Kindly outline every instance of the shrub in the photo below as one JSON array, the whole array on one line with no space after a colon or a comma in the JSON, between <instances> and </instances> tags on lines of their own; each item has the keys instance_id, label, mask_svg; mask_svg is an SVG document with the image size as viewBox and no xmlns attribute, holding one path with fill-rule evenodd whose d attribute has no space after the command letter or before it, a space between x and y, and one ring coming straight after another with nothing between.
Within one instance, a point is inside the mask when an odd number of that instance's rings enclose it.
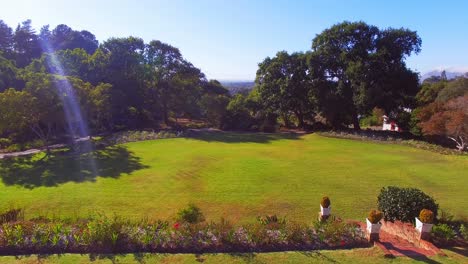
<instances>
[{"instance_id":1,"label":"shrub","mask_svg":"<svg viewBox=\"0 0 468 264\"><path fill-rule=\"evenodd\" d=\"M260 223L264 225L277 224L285 224L286 222L285 218L278 218L277 215L266 215L268 216L258 217L257 218L257 219Z\"/></svg>"},{"instance_id":2,"label":"shrub","mask_svg":"<svg viewBox=\"0 0 468 264\"><path fill-rule=\"evenodd\" d=\"M455 232L449 225L445 224L439 224L432 227L432 234L435 238L444 240L446 241L454 239L456 235Z\"/></svg>"},{"instance_id":3,"label":"shrub","mask_svg":"<svg viewBox=\"0 0 468 264\"><path fill-rule=\"evenodd\" d=\"M438 205L433 198L429 196L420 190L413 188L401 188L392 186L382 188L378 198L378 208L383 212L385 220L394 222L393 221L397 220L405 222L414 222L415 217L417 217L422 209L427 209L434 212L434 219L437 217L436 213L438 209Z\"/></svg>"},{"instance_id":4,"label":"shrub","mask_svg":"<svg viewBox=\"0 0 468 264\"><path fill-rule=\"evenodd\" d=\"M6 138L0 138L0 149L5 148L6 148L12 144L12 141L10 139Z\"/></svg>"},{"instance_id":5,"label":"shrub","mask_svg":"<svg viewBox=\"0 0 468 264\"><path fill-rule=\"evenodd\" d=\"M420 221L423 221L421 222L429 224L433 223L434 217L434 213L430 210L426 209L422 209L420 212L419 217Z\"/></svg>"},{"instance_id":6,"label":"shrub","mask_svg":"<svg viewBox=\"0 0 468 264\"><path fill-rule=\"evenodd\" d=\"M13 144L9 145L7 148L6 146L6 151L9 152L17 152L22 150L22 148L20 144Z\"/></svg>"},{"instance_id":7,"label":"shrub","mask_svg":"<svg viewBox=\"0 0 468 264\"><path fill-rule=\"evenodd\" d=\"M438 215L438 223L452 223L454 219L454 215L450 214L448 211L441 209Z\"/></svg>"},{"instance_id":8,"label":"shrub","mask_svg":"<svg viewBox=\"0 0 468 264\"><path fill-rule=\"evenodd\" d=\"M369 213L368 217L369 221L373 224L377 224L382 219L383 215L381 211L377 210L371 210Z\"/></svg>"},{"instance_id":9,"label":"shrub","mask_svg":"<svg viewBox=\"0 0 468 264\"><path fill-rule=\"evenodd\" d=\"M330 200L328 196L324 196L321 201L321 203L320 203L323 208L328 208L331 204Z\"/></svg>"},{"instance_id":10,"label":"shrub","mask_svg":"<svg viewBox=\"0 0 468 264\"><path fill-rule=\"evenodd\" d=\"M24 216L23 211L22 209L11 209L1 214L0 215L0 224L6 223L9 222L15 222L19 220L22 220Z\"/></svg>"},{"instance_id":11,"label":"shrub","mask_svg":"<svg viewBox=\"0 0 468 264\"><path fill-rule=\"evenodd\" d=\"M463 224L461 225L459 230L462 237L466 240L468 240L468 228Z\"/></svg>"},{"instance_id":12,"label":"shrub","mask_svg":"<svg viewBox=\"0 0 468 264\"><path fill-rule=\"evenodd\" d=\"M199 208L193 204L189 204L188 207L183 209L178 212L178 219L183 222L192 223L190 224L202 222L205 220L200 208Z\"/></svg>"}]
</instances>

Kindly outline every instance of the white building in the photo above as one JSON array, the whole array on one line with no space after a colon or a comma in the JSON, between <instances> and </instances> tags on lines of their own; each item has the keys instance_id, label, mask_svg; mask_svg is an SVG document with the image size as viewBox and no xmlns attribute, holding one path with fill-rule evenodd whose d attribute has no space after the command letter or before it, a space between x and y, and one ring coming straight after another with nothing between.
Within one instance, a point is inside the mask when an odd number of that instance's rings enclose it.
<instances>
[{"instance_id":1,"label":"white building","mask_svg":"<svg viewBox=\"0 0 468 264\"><path fill-rule=\"evenodd\" d=\"M401 130L396 122L392 120L391 122L389 118L389 117L385 115L383 117L383 123L382 130L395 131L400 132Z\"/></svg>"}]
</instances>

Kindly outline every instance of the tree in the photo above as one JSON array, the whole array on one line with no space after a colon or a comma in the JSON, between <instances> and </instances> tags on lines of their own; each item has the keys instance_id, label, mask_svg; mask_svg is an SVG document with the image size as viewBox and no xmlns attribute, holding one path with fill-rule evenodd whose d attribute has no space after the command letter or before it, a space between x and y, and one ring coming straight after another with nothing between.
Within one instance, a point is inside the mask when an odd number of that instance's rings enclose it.
<instances>
[{"instance_id":1,"label":"tree","mask_svg":"<svg viewBox=\"0 0 468 264\"><path fill-rule=\"evenodd\" d=\"M39 42L38 37L35 32L31 25L31 20L27 20L18 25L14 33L13 39L14 41L14 50L15 54L16 66L22 68L29 64L33 59L39 57L41 54L41 47Z\"/></svg>"},{"instance_id":2,"label":"tree","mask_svg":"<svg viewBox=\"0 0 468 264\"><path fill-rule=\"evenodd\" d=\"M17 83L16 78L17 69L13 64L13 63L0 55L0 92L12 87Z\"/></svg>"},{"instance_id":3,"label":"tree","mask_svg":"<svg viewBox=\"0 0 468 264\"><path fill-rule=\"evenodd\" d=\"M144 51L145 47L143 39L132 37L126 38L112 38L106 41L102 45L102 51L96 51L92 59L99 58L104 59L101 74L96 77L95 84L100 82L112 84L110 95L112 110L113 121L114 125L120 128L134 128L142 125L144 120L143 115L143 109L145 96L144 73ZM100 61L93 61L99 65Z\"/></svg>"},{"instance_id":4,"label":"tree","mask_svg":"<svg viewBox=\"0 0 468 264\"><path fill-rule=\"evenodd\" d=\"M299 123L299 127L304 127L304 121L306 116L311 115L314 109L314 105L311 92L311 81L309 80L307 58L305 54L301 53L294 53L290 55L287 52L283 51L277 53L274 58L266 58L263 62L259 64L259 68L257 71L256 82L259 95L266 108L279 114L284 116L293 113L296 117Z\"/></svg>"},{"instance_id":5,"label":"tree","mask_svg":"<svg viewBox=\"0 0 468 264\"><path fill-rule=\"evenodd\" d=\"M422 133L426 135L443 135L454 141L458 150L462 151L467 147L468 131L468 94L463 95L445 102L434 102L422 108L419 112L418 116L420 121L419 125L422 129Z\"/></svg>"},{"instance_id":6,"label":"tree","mask_svg":"<svg viewBox=\"0 0 468 264\"><path fill-rule=\"evenodd\" d=\"M241 94L236 94L230 101L226 108L226 112L221 121L221 126L220 124L221 129L226 130L250 130L255 123L254 119L250 113L250 111L247 106L248 106L247 97Z\"/></svg>"},{"instance_id":7,"label":"tree","mask_svg":"<svg viewBox=\"0 0 468 264\"><path fill-rule=\"evenodd\" d=\"M448 80L447 77L446 72L444 69L441 73L441 76L440 77L442 81L447 81Z\"/></svg>"},{"instance_id":8,"label":"tree","mask_svg":"<svg viewBox=\"0 0 468 264\"><path fill-rule=\"evenodd\" d=\"M52 51L65 50L69 49L72 50L78 48L85 50L89 54L94 53L98 47L98 42L93 34L86 30L80 31L76 31L64 24L59 24L53 31L48 33L45 29L44 31L44 35L48 35L47 39L52 48ZM41 36L43 35L41 30Z\"/></svg>"},{"instance_id":9,"label":"tree","mask_svg":"<svg viewBox=\"0 0 468 264\"><path fill-rule=\"evenodd\" d=\"M440 81L436 82L423 82L420 89L415 98L418 104L422 106L431 103L435 101L437 97L439 92L445 88L447 84L447 82L443 81Z\"/></svg>"},{"instance_id":10,"label":"tree","mask_svg":"<svg viewBox=\"0 0 468 264\"><path fill-rule=\"evenodd\" d=\"M12 28L9 27L4 21L0 19L0 55L2 54L8 58L12 58L13 48L13 33Z\"/></svg>"},{"instance_id":11,"label":"tree","mask_svg":"<svg viewBox=\"0 0 468 264\"><path fill-rule=\"evenodd\" d=\"M111 85L103 83L95 86L78 78L49 74L29 72L25 71L21 76L25 81L25 86L24 91L33 96L36 100L36 108L37 116L34 131L46 143L49 137L59 134L67 133L70 135L74 135L80 126L80 122L84 121L89 124L94 131L101 131L111 129L111 116L109 96ZM70 115L66 115L66 103L61 99L74 96L77 103L82 113L83 120L78 120L78 116L74 114ZM68 87L71 89L59 89L59 87ZM73 91L73 95L69 94ZM77 109L72 110L77 111Z\"/></svg>"},{"instance_id":12,"label":"tree","mask_svg":"<svg viewBox=\"0 0 468 264\"><path fill-rule=\"evenodd\" d=\"M204 74L198 69L184 59L178 49L160 41L154 40L146 45L145 54L145 78L149 95L148 98L152 105L158 104L161 106L162 118L165 124L169 124L169 115L171 111L177 116L181 113L194 113L194 108L198 106L196 101L201 96L202 86L205 81Z\"/></svg>"},{"instance_id":13,"label":"tree","mask_svg":"<svg viewBox=\"0 0 468 264\"><path fill-rule=\"evenodd\" d=\"M25 67L28 71L45 73L56 74L63 74L67 76L74 76L87 81L90 79L91 73L91 67L90 63L92 55L90 55L83 49L78 48L71 50L61 50L50 53L43 53L41 57L32 61L27 67Z\"/></svg>"},{"instance_id":14,"label":"tree","mask_svg":"<svg viewBox=\"0 0 468 264\"><path fill-rule=\"evenodd\" d=\"M436 101L446 101L468 93L468 78L460 77L456 79L446 83L446 86L438 92L437 96Z\"/></svg>"},{"instance_id":15,"label":"tree","mask_svg":"<svg viewBox=\"0 0 468 264\"><path fill-rule=\"evenodd\" d=\"M37 121L35 113L37 113L37 103L36 99L30 93L23 91L18 91L12 88L9 88L0 94L0 133L15 131L19 131L34 125Z\"/></svg>"},{"instance_id":16,"label":"tree","mask_svg":"<svg viewBox=\"0 0 468 264\"><path fill-rule=\"evenodd\" d=\"M216 127L220 127L223 118L226 113L226 108L229 103L229 97L225 95L219 94L206 94L201 97L200 102L200 106L202 111L202 115L207 119L208 123Z\"/></svg>"},{"instance_id":17,"label":"tree","mask_svg":"<svg viewBox=\"0 0 468 264\"><path fill-rule=\"evenodd\" d=\"M411 105L411 100L418 90L418 78L417 74L406 68L404 61L407 56L420 51L421 41L416 32L405 29L390 29L380 30L374 26L368 25L363 22L345 22L335 25L319 34L313 40L312 49L325 69L324 76L326 80L336 84L329 87L336 90L330 96L335 97L334 101L341 104L341 120L351 119L354 129L360 129L359 122L359 116L368 114L375 107L379 107L389 112Z\"/></svg>"}]
</instances>

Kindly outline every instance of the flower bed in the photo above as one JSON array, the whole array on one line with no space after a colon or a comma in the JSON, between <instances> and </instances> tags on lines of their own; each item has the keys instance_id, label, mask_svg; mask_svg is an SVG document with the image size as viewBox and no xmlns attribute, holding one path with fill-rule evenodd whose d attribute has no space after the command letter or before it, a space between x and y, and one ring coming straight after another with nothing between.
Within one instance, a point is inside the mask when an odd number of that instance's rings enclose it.
<instances>
[{"instance_id":1,"label":"flower bed","mask_svg":"<svg viewBox=\"0 0 468 264\"><path fill-rule=\"evenodd\" d=\"M318 133L321 135L327 137L349 139L355 140L370 141L375 141L380 143L384 143L404 145L416 148L430 151L446 155L466 155L466 153L462 153L456 150L429 142L423 141L419 138L412 136L407 133L391 132L385 131L363 130L358 131L350 130L346 130L344 131L323 131Z\"/></svg>"},{"instance_id":2,"label":"flower bed","mask_svg":"<svg viewBox=\"0 0 468 264\"><path fill-rule=\"evenodd\" d=\"M168 138L172 138L179 137L183 136L183 131L160 130L162 131L126 131L113 134L105 139L107 143L111 145L118 144L122 144L130 142L142 141L147 140L152 140Z\"/></svg>"},{"instance_id":3,"label":"flower bed","mask_svg":"<svg viewBox=\"0 0 468 264\"><path fill-rule=\"evenodd\" d=\"M104 217L99 217L94 219L82 220L71 223L54 220L19 221L4 223L0 226L0 254L72 253L148 252L183 253L224 252L251 252L291 250L308 250L365 247L369 245L362 230L355 224L334 221L310 225L281 222L265 223L257 223L241 226L235 226L224 220L218 222L190 224L177 222L172 224L165 221L135 223L117 218L111 219Z\"/></svg>"}]
</instances>

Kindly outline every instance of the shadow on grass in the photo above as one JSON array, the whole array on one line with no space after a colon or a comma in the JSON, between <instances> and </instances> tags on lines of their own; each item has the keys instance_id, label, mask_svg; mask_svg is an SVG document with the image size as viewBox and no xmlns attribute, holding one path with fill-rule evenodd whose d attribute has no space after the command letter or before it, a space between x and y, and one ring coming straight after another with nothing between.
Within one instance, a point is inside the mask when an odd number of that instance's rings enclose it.
<instances>
[{"instance_id":1,"label":"shadow on grass","mask_svg":"<svg viewBox=\"0 0 468 264\"><path fill-rule=\"evenodd\" d=\"M213 131L190 131L188 137L198 140L209 142L237 143L268 143L277 140L287 139L290 140L296 140L300 139L301 134L293 133L259 133L235 132Z\"/></svg>"},{"instance_id":2,"label":"shadow on grass","mask_svg":"<svg viewBox=\"0 0 468 264\"><path fill-rule=\"evenodd\" d=\"M325 255L318 251L302 251L299 253L310 258L316 259L313 261L318 261L326 263L337 263L337 261Z\"/></svg>"},{"instance_id":3,"label":"shadow on grass","mask_svg":"<svg viewBox=\"0 0 468 264\"><path fill-rule=\"evenodd\" d=\"M28 188L33 188L41 186L55 186L69 182L77 182L94 181L97 176L104 177L118 178L123 173L130 173L136 170L146 168L146 166L142 165L139 158L135 156L123 146L113 146L91 152L78 154L74 154L64 151L58 151L54 152L48 157L42 160L36 155L5 159L0 160L0 177L5 185L19 185Z\"/></svg>"},{"instance_id":4,"label":"shadow on grass","mask_svg":"<svg viewBox=\"0 0 468 264\"><path fill-rule=\"evenodd\" d=\"M458 247L452 247L445 249L448 250L465 257L468 257L468 248Z\"/></svg>"}]
</instances>

